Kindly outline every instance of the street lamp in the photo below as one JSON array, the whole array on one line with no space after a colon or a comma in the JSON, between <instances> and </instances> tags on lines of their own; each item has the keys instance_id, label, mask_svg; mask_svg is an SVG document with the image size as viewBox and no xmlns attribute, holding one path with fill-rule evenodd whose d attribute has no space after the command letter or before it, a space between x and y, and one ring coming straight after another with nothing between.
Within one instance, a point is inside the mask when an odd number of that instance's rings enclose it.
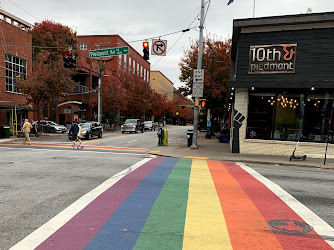
<instances>
[{"instance_id":1,"label":"street lamp","mask_svg":"<svg viewBox=\"0 0 334 250\"><path fill-rule=\"evenodd\" d=\"M212 47L209 42L207 43L211 50L212 57L211 70L210 90L209 103L209 107L207 111L207 128L206 139L211 139L212 124L211 123L211 116L210 111L211 113L212 97L213 80L214 64L215 60L214 51Z\"/></svg>"}]
</instances>

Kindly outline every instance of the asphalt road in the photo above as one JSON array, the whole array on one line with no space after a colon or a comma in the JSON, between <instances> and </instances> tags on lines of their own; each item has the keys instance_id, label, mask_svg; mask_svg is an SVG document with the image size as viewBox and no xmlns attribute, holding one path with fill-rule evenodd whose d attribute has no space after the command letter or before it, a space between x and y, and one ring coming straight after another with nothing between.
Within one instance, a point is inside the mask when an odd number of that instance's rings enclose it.
<instances>
[{"instance_id":1,"label":"asphalt road","mask_svg":"<svg viewBox=\"0 0 334 250\"><path fill-rule=\"evenodd\" d=\"M122 152L117 153L111 152L90 152L77 150L48 148L40 149L0 148L1 159L0 202L0 249L8 249L62 211L74 202L114 175L142 160L151 156L145 153L138 154ZM334 227L334 216L333 212L334 202L334 175L332 170L325 170L287 166L282 167L254 164L246 164L284 189L333 227ZM123 134L119 132L105 133L102 139L83 140L86 146L134 148L151 150L157 146L158 139L155 131L135 134ZM62 144L71 145L66 135L62 134L38 139L39 142L54 145ZM167 127L174 140L184 140L185 127Z\"/></svg>"},{"instance_id":2,"label":"asphalt road","mask_svg":"<svg viewBox=\"0 0 334 250\"><path fill-rule=\"evenodd\" d=\"M246 164L273 182L277 184L303 204L315 213L332 227L334 228L334 215L333 211L334 205L334 174L333 170L325 169L309 168L290 166L277 166L253 164Z\"/></svg>"},{"instance_id":3,"label":"asphalt road","mask_svg":"<svg viewBox=\"0 0 334 250\"><path fill-rule=\"evenodd\" d=\"M82 196L101 184L109 178L143 159L151 156L147 154L116 153L100 152L90 152L69 149L59 150L52 148L38 150L34 149L0 148L1 161L0 202L0 249L8 249L29 234L42 225ZM156 131L133 134L123 134L119 131L104 134L102 139L82 140L85 146L110 146L126 148L136 148L151 149L157 146L158 140ZM66 134L52 134L48 136L39 138L32 138L33 144L38 142L54 145L60 144L72 145ZM173 133L178 133L179 129L175 128Z\"/></svg>"}]
</instances>

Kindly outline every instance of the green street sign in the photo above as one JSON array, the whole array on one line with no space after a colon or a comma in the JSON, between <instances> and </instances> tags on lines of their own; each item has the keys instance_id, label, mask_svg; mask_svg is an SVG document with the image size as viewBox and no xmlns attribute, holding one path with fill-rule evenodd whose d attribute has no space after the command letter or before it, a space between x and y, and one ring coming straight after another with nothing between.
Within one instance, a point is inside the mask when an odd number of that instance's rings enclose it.
<instances>
[{"instance_id":1,"label":"green street sign","mask_svg":"<svg viewBox=\"0 0 334 250\"><path fill-rule=\"evenodd\" d=\"M127 46L123 47L119 47L102 49L94 50L90 50L89 53L89 58L96 58L107 57L116 56L120 55L129 54L129 47Z\"/></svg>"},{"instance_id":2,"label":"green street sign","mask_svg":"<svg viewBox=\"0 0 334 250\"><path fill-rule=\"evenodd\" d=\"M193 105L187 105L187 107L192 108L196 107Z\"/></svg>"}]
</instances>

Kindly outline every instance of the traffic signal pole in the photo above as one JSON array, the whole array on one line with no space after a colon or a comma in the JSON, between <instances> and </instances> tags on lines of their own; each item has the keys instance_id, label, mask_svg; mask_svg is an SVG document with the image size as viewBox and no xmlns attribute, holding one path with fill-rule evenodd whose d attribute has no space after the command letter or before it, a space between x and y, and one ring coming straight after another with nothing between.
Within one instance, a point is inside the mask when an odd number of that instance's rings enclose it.
<instances>
[{"instance_id":1,"label":"traffic signal pole","mask_svg":"<svg viewBox=\"0 0 334 250\"><path fill-rule=\"evenodd\" d=\"M197 65L197 69L201 69L202 67L202 63L203 43L203 38L204 18L204 9L205 5L204 4L204 0L201 0L201 6L200 23L199 44L199 48ZM198 127L199 107L199 98L195 96L194 118L193 131L193 138L192 142L191 149L196 149L198 148L197 143L198 131Z\"/></svg>"}]
</instances>

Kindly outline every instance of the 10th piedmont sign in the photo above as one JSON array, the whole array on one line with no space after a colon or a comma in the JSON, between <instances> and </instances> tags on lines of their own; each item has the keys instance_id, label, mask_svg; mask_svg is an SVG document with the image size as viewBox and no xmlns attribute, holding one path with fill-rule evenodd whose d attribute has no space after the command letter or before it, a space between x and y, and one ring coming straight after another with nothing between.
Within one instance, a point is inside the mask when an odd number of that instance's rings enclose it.
<instances>
[{"instance_id":1,"label":"10th piedmont sign","mask_svg":"<svg viewBox=\"0 0 334 250\"><path fill-rule=\"evenodd\" d=\"M129 54L129 47L127 46L123 47L119 47L102 49L94 50L90 50L89 53L89 58L96 58L107 57L116 56L120 55Z\"/></svg>"},{"instance_id":2,"label":"10th piedmont sign","mask_svg":"<svg viewBox=\"0 0 334 250\"><path fill-rule=\"evenodd\" d=\"M297 44L281 44L277 45L262 45L250 46L249 61L249 69L248 74L255 74L278 73L295 73L295 66L296 52Z\"/></svg>"}]
</instances>

